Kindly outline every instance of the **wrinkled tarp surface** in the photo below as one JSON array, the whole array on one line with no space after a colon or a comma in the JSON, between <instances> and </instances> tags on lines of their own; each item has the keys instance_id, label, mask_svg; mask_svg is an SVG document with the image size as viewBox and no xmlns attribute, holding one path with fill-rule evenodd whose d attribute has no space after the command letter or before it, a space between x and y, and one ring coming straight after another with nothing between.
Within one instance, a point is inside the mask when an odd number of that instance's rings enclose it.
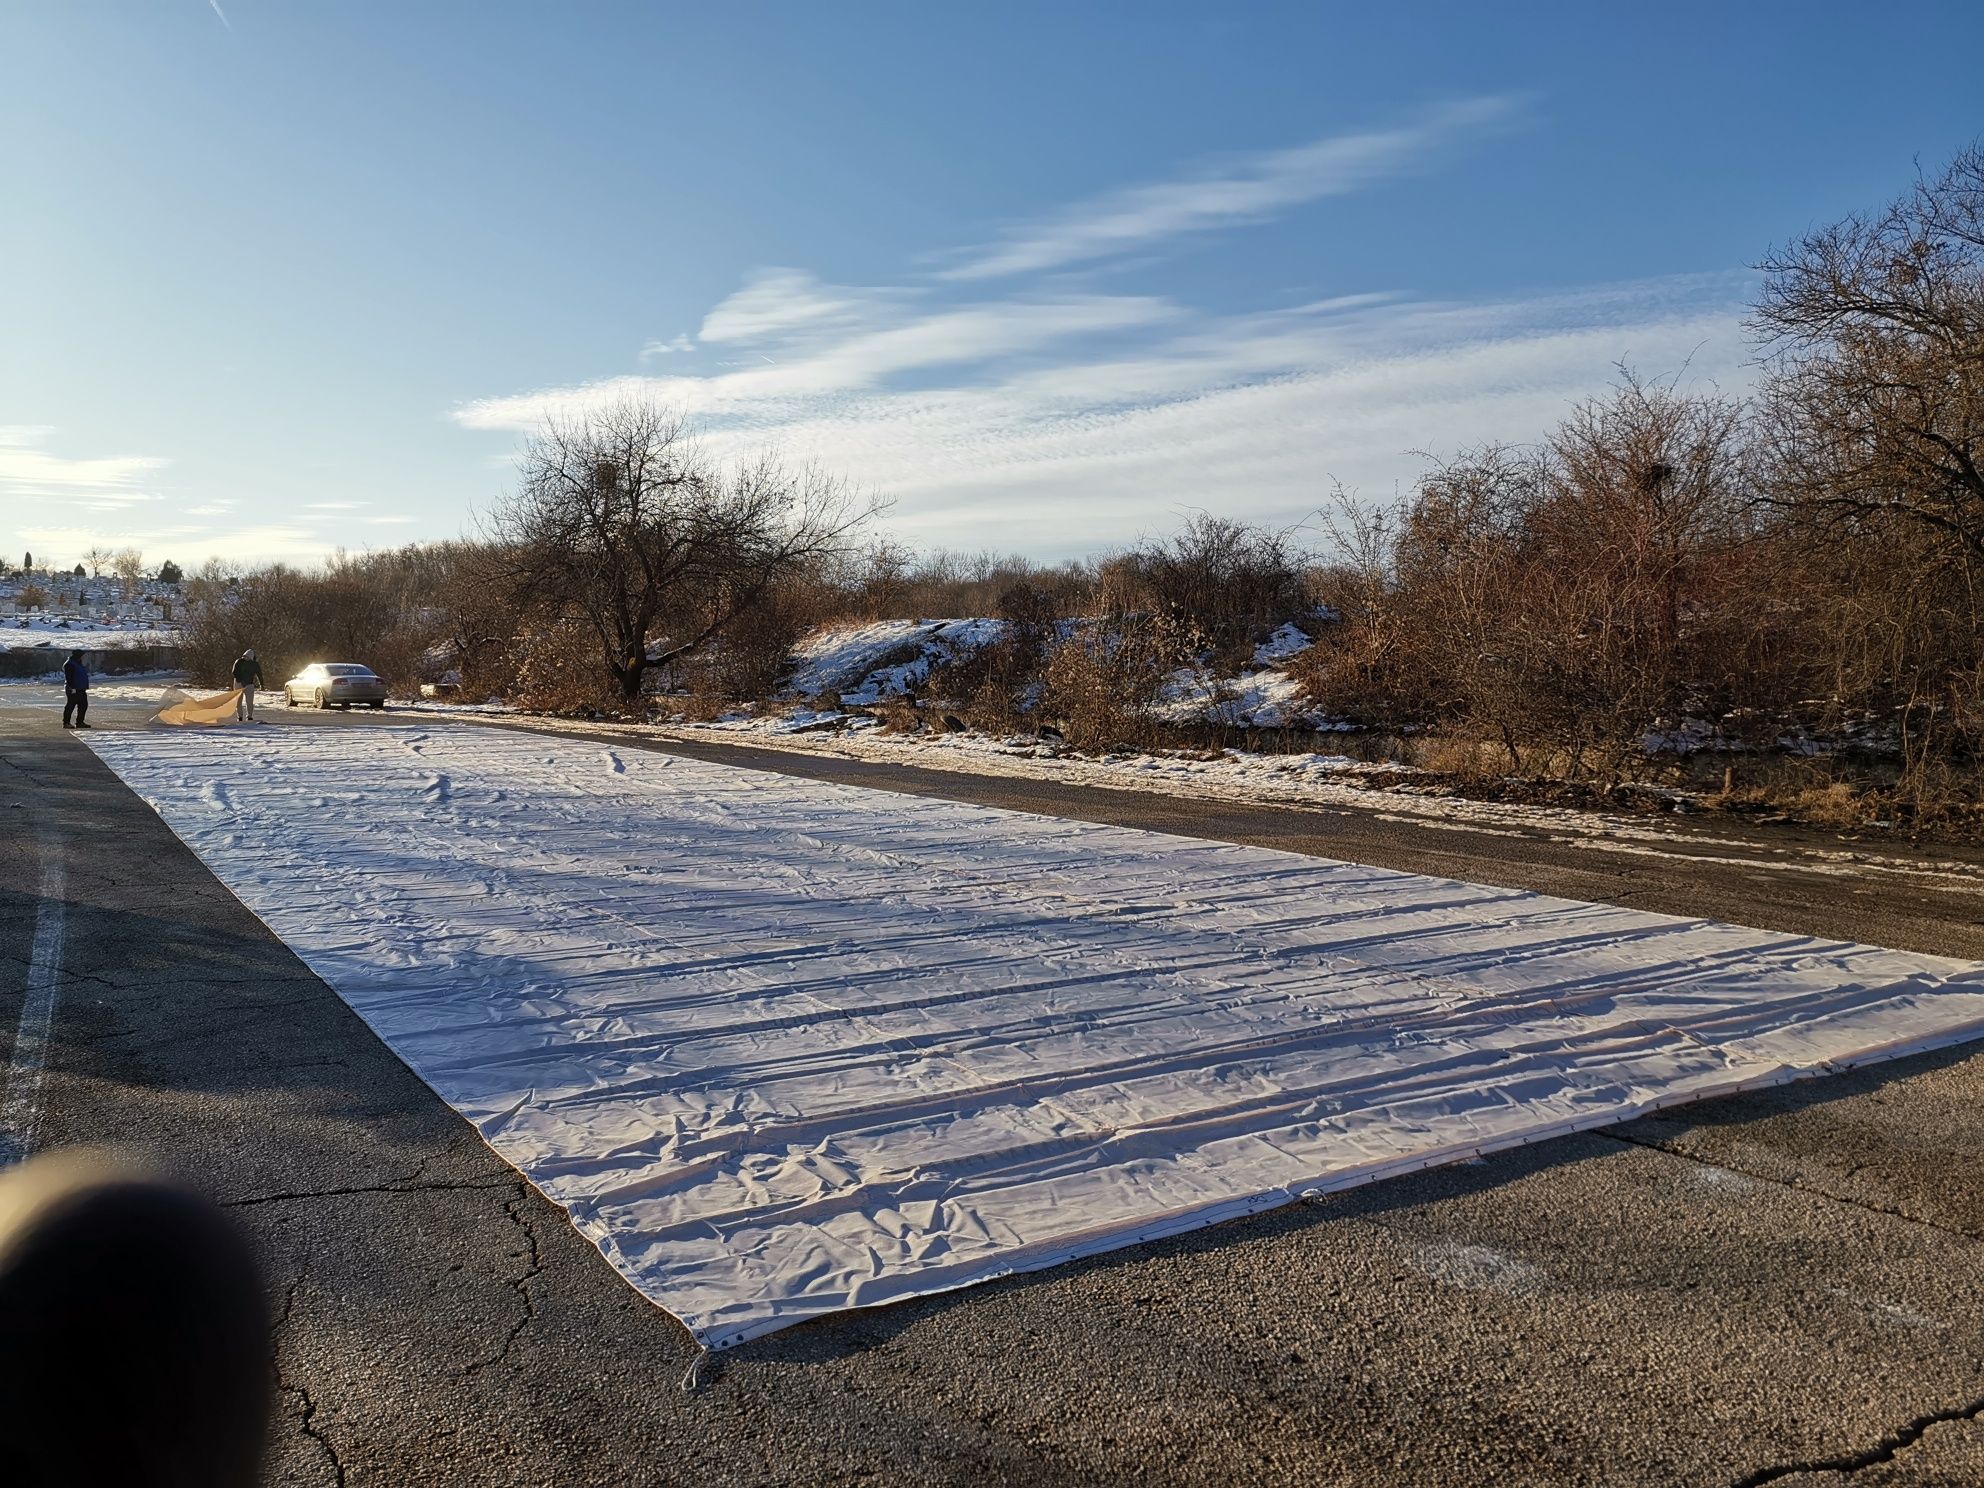
<instances>
[{"instance_id":1,"label":"wrinkled tarp surface","mask_svg":"<svg viewBox=\"0 0 1984 1488\"><path fill-rule=\"evenodd\" d=\"M1984 966L1233 846L866 790L525 733L452 726L268 729L249 737L104 732L91 745L439 1093L571 1218L633 1284L717 1348L829 1312L965 1285L1480 1152L1626 1118L1655 1107L1968 1038L1984 1030Z\"/></svg>"},{"instance_id":2,"label":"wrinkled tarp surface","mask_svg":"<svg viewBox=\"0 0 1984 1488\"><path fill-rule=\"evenodd\" d=\"M242 696L242 690L238 689L227 693L205 698L189 697L168 706L154 716L154 722L172 725L212 726L234 723L236 709Z\"/></svg>"}]
</instances>

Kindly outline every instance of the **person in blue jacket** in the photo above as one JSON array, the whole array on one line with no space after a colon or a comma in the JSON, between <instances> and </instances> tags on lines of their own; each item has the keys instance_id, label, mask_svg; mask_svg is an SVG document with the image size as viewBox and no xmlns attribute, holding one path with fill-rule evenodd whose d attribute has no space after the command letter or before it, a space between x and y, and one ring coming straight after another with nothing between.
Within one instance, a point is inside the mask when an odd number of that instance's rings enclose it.
<instances>
[{"instance_id":1,"label":"person in blue jacket","mask_svg":"<svg viewBox=\"0 0 1984 1488\"><path fill-rule=\"evenodd\" d=\"M78 649L72 651L63 668L65 691L65 704L63 712L63 728L91 728L86 719L90 673L84 661L84 652Z\"/></svg>"}]
</instances>

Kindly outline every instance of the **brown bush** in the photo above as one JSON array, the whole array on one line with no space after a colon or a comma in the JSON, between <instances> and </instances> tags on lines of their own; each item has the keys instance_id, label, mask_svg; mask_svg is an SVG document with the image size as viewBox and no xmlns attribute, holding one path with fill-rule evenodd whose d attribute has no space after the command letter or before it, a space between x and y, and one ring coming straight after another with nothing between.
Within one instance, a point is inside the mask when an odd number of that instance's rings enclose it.
<instances>
[{"instance_id":1,"label":"brown bush","mask_svg":"<svg viewBox=\"0 0 1984 1488\"><path fill-rule=\"evenodd\" d=\"M597 637L577 618L564 616L531 620L516 640L517 664L513 700L525 709L556 714L621 710L625 705L617 687L597 664Z\"/></svg>"},{"instance_id":2,"label":"brown bush","mask_svg":"<svg viewBox=\"0 0 1984 1488\"><path fill-rule=\"evenodd\" d=\"M924 719L916 704L906 697L894 696L884 699L875 709L882 722L884 732L899 734L920 733L924 727Z\"/></svg>"},{"instance_id":3,"label":"brown bush","mask_svg":"<svg viewBox=\"0 0 1984 1488\"><path fill-rule=\"evenodd\" d=\"M1052 646L1046 658L1037 714L1058 724L1071 747L1090 752L1150 747L1160 733L1155 712L1177 645L1174 628L1160 621L1136 620L1127 622L1086 624Z\"/></svg>"},{"instance_id":4,"label":"brown bush","mask_svg":"<svg viewBox=\"0 0 1984 1488\"><path fill-rule=\"evenodd\" d=\"M1020 557L990 553L960 554L942 550L920 555L897 543L883 541L852 561L815 568L814 577L824 592L834 595L834 615L839 618L886 619L971 618L1005 613L1007 597L1024 591L1027 601L1049 621L1083 612L1094 589L1094 574L1079 561L1048 567Z\"/></svg>"},{"instance_id":5,"label":"brown bush","mask_svg":"<svg viewBox=\"0 0 1984 1488\"><path fill-rule=\"evenodd\" d=\"M1278 624L1306 613L1304 570L1287 534L1200 512L1168 539L1149 542L1105 562L1098 577L1101 612L1120 617L1144 613L1165 619L1181 646L1198 642L1211 649L1214 668L1230 672L1249 656L1253 645ZM1172 659L1181 665L1196 658L1181 653Z\"/></svg>"},{"instance_id":6,"label":"brown bush","mask_svg":"<svg viewBox=\"0 0 1984 1488\"><path fill-rule=\"evenodd\" d=\"M941 707L967 718L974 726L997 732L1013 731L1022 721L1027 700L1037 688L1045 660L1045 648L1040 641L1010 631L996 641L952 661L931 667L922 692Z\"/></svg>"},{"instance_id":7,"label":"brown bush","mask_svg":"<svg viewBox=\"0 0 1984 1488\"><path fill-rule=\"evenodd\" d=\"M693 694L736 702L770 697L787 666L795 643L820 620L821 598L812 586L796 582L773 585L753 604L738 611L708 645L682 659L679 672Z\"/></svg>"}]
</instances>

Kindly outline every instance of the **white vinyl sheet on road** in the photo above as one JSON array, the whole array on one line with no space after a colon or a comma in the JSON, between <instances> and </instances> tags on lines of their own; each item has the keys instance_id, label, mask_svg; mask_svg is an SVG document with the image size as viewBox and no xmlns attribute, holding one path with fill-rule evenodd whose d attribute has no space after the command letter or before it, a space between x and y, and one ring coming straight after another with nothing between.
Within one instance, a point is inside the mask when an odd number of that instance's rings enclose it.
<instances>
[{"instance_id":1,"label":"white vinyl sheet on road","mask_svg":"<svg viewBox=\"0 0 1984 1488\"><path fill-rule=\"evenodd\" d=\"M575 1222L632 1283L717 1349L826 1313L939 1291L1192 1228L1319 1193L1692 1100L1984 1034L1984 967L1916 954L1653 914L1263 850L856 788L523 732L458 726L101 732L90 745L434 1089Z\"/></svg>"}]
</instances>

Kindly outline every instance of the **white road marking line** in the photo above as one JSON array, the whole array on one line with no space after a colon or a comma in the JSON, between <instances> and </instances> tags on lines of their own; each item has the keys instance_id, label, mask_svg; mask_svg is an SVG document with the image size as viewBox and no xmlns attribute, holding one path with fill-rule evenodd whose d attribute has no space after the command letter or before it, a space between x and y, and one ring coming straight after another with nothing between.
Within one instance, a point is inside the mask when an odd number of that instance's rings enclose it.
<instances>
[{"instance_id":1,"label":"white road marking line","mask_svg":"<svg viewBox=\"0 0 1984 1488\"><path fill-rule=\"evenodd\" d=\"M66 910L64 866L58 845L44 839L45 858L32 943L27 987L6 1073L4 1097L0 1097L0 1168L23 1161L32 1151L41 1113L42 1086L62 961Z\"/></svg>"}]
</instances>

